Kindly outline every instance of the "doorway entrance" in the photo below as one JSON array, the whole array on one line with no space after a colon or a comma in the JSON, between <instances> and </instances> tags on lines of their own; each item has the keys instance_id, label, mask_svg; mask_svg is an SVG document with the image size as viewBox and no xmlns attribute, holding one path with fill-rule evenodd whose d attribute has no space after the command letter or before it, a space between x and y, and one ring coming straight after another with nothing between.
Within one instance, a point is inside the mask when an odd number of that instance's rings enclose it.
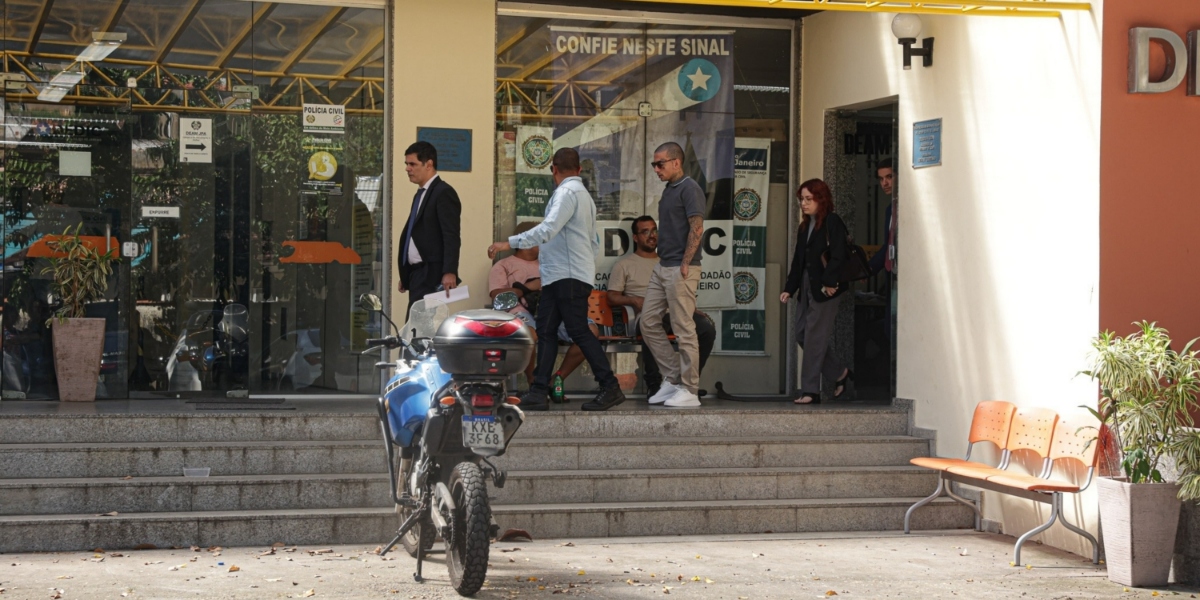
<instances>
[{"instance_id":1,"label":"doorway entrance","mask_svg":"<svg viewBox=\"0 0 1200 600\"><path fill-rule=\"evenodd\" d=\"M825 177L834 192L835 210L843 217L856 243L864 248L871 260L873 276L854 284L853 301L842 304L834 350L855 370L855 379L848 399L869 402L890 402L896 391L896 302L898 286L898 232L895 226L898 189L895 160L898 136L898 103L894 98L851 109L841 109L827 113L825 147L834 151L826 154Z\"/></svg>"}]
</instances>

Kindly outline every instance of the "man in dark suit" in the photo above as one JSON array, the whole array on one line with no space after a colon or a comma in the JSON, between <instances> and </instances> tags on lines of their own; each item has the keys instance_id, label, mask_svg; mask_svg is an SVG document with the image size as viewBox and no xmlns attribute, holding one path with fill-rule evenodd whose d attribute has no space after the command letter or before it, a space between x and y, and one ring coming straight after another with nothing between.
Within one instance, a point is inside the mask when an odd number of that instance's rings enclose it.
<instances>
[{"instance_id":1,"label":"man in dark suit","mask_svg":"<svg viewBox=\"0 0 1200 600\"><path fill-rule=\"evenodd\" d=\"M400 292L409 294L409 312L414 303L430 293L437 291L439 284L446 292L456 287L461 240L460 229L461 203L456 191L437 175L437 155L435 147L427 142L415 142L405 152L405 168L410 181L418 186L406 224L402 232L399 253Z\"/></svg>"}]
</instances>

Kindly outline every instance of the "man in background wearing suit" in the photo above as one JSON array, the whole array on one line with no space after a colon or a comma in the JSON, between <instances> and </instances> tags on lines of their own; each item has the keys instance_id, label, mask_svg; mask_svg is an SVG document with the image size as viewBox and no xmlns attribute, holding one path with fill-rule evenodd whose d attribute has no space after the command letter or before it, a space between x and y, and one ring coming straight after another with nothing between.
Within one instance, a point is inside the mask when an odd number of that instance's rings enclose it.
<instances>
[{"instance_id":1,"label":"man in background wearing suit","mask_svg":"<svg viewBox=\"0 0 1200 600\"><path fill-rule=\"evenodd\" d=\"M405 168L410 181L419 186L413 201L409 216L402 233L399 254L400 293L409 293L409 313L413 304L428 294L437 291L439 284L447 293L456 286L461 241L460 228L461 203L456 191L437 175L437 151L431 143L421 141L410 145L405 152Z\"/></svg>"}]
</instances>

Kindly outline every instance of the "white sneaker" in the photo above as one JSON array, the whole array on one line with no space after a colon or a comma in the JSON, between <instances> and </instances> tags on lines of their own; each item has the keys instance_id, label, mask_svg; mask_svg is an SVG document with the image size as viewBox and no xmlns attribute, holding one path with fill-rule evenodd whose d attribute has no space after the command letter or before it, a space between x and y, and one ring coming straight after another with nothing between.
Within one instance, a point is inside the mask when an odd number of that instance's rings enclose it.
<instances>
[{"instance_id":1,"label":"white sneaker","mask_svg":"<svg viewBox=\"0 0 1200 600\"><path fill-rule=\"evenodd\" d=\"M681 389L679 387L664 379L659 390L655 394L648 398L648 403L652 405L664 403L668 398L672 396Z\"/></svg>"},{"instance_id":2,"label":"white sneaker","mask_svg":"<svg viewBox=\"0 0 1200 600\"><path fill-rule=\"evenodd\" d=\"M677 392L665 400L664 406L674 408L697 408L701 406L701 402L698 396L692 393L685 388L679 387Z\"/></svg>"}]
</instances>

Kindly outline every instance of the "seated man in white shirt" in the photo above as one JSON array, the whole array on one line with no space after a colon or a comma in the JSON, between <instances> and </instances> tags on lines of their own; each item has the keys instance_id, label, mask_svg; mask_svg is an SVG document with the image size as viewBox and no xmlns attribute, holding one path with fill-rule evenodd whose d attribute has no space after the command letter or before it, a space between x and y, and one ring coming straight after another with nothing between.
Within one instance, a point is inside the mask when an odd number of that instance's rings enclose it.
<instances>
[{"instance_id":1,"label":"seated man in white shirt","mask_svg":"<svg viewBox=\"0 0 1200 600\"><path fill-rule=\"evenodd\" d=\"M644 297L654 268L660 262L656 252L658 241L658 233L656 221L651 216L641 216L634 221L631 227L633 235L634 252L624 258L613 267L609 277L607 297L611 306L632 306L640 314ZM702 370L715 345L716 331L714 322L704 313L698 310L693 314L700 350L699 365ZM647 397L652 396L661 386L663 377L652 354L643 342L641 356L643 363L643 378L647 387ZM664 325L670 333L669 314L664 321Z\"/></svg>"}]
</instances>

